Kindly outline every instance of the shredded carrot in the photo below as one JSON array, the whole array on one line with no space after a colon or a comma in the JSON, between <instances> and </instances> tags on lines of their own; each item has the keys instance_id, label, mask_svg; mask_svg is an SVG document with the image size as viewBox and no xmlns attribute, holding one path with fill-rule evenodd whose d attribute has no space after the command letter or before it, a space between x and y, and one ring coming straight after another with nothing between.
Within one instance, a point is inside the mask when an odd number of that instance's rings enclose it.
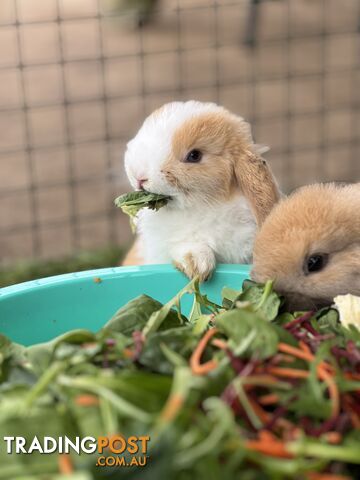
<instances>
[{"instance_id":1,"label":"shredded carrot","mask_svg":"<svg viewBox=\"0 0 360 480\"><path fill-rule=\"evenodd\" d=\"M245 444L246 448L250 450L256 451L263 454L275 457L286 458L293 458L292 454L286 450L286 446L284 442L278 440L275 436L271 435L264 435L264 432L258 440L248 440Z\"/></svg>"},{"instance_id":2,"label":"shredded carrot","mask_svg":"<svg viewBox=\"0 0 360 480\"><path fill-rule=\"evenodd\" d=\"M74 401L76 405L84 407L95 406L99 405L99 401L97 397L93 395L87 394L82 394L74 398Z\"/></svg>"},{"instance_id":3,"label":"shredded carrot","mask_svg":"<svg viewBox=\"0 0 360 480\"><path fill-rule=\"evenodd\" d=\"M330 365L330 364L323 361L323 362L320 363L321 367L323 368L332 375L335 375L335 371L332 365Z\"/></svg>"},{"instance_id":4,"label":"shredded carrot","mask_svg":"<svg viewBox=\"0 0 360 480\"><path fill-rule=\"evenodd\" d=\"M271 419L271 417L256 401L249 397L248 396L248 400L253 410L256 415L264 424L268 423Z\"/></svg>"},{"instance_id":5,"label":"shredded carrot","mask_svg":"<svg viewBox=\"0 0 360 480\"><path fill-rule=\"evenodd\" d=\"M223 340L215 338L215 339L212 340L212 345L213 345L220 349L225 350L228 348L227 343Z\"/></svg>"},{"instance_id":6,"label":"shredded carrot","mask_svg":"<svg viewBox=\"0 0 360 480\"><path fill-rule=\"evenodd\" d=\"M60 473L64 475L69 475L73 473L74 471L73 464L71 458L69 454L60 454L58 458L58 464Z\"/></svg>"},{"instance_id":7,"label":"shredded carrot","mask_svg":"<svg viewBox=\"0 0 360 480\"><path fill-rule=\"evenodd\" d=\"M287 355L288 354L279 353L278 355L277 353L277 357L279 361L279 362L292 363L296 360L293 356Z\"/></svg>"},{"instance_id":8,"label":"shredded carrot","mask_svg":"<svg viewBox=\"0 0 360 480\"><path fill-rule=\"evenodd\" d=\"M310 352L294 347L285 343L280 342L278 345L278 350L284 353L286 353L298 358L309 361L310 362L314 360L314 355Z\"/></svg>"},{"instance_id":9,"label":"shredded carrot","mask_svg":"<svg viewBox=\"0 0 360 480\"><path fill-rule=\"evenodd\" d=\"M284 343L279 343L278 347L279 351L293 355L294 357L309 361L310 362L314 361L315 357L308 347L304 342L300 341L299 343L300 349ZM325 362L320 363L322 369L328 370L331 374L334 374L334 370L332 366Z\"/></svg>"},{"instance_id":10,"label":"shredded carrot","mask_svg":"<svg viewBox=\"0 0 360 480\"><path fill-rule=\"evenodd\" d=\"M183 405L183 397L179 395L175 394L171 396L170 396L165 406L160 415L161 419L166 421L169 422L175 417Z\"/></svg>"},{"instance_id":11,"label":"shredded carrot","mask_svg":"<svg viewBox=\"0 0 360 480\"><path fill-rule=\"evenodd\" d=\"M190 359L190 365L193 375L204 375L211 371L217 367L217 363L215 360L211 360L203 364L200 363L201 357L210 339L218 332L218 328L212 328L207 331L198 344L192 355Z\"/></svg>"},{"instance_id":12,"label":"shredded carrot","mask_svg":"<svg viewBox=\"0 0 360 480\"><path fill-rule=\"evenodd\" d=\"M332 375L328 372L324 366L323 362L318 365L317 369L318 377L322 380L327 384L329 393L332 403L332 415L331 413L332 418L336 418L340 411L340 397L338 388L334 379Z\"/></svg>"},{"instance_id":13,"label":"shredded carrot","mask_svg":"<svg viewBox=\"0 0 360 480\"><path fill-rule=\"evenodd\" d=\"M337 444L341 443L342 439L342 435L338 432L334 431L332 431L324 434L323 437L328 443L333 444Z\"/></svg>"},{"instance_id":14,"label":"shredded carrot","mask_svg":"<svg viewBox=\"0 0 360 480\"><path fill-rule=\"evenodd\" d=\"M129 348L124 348L122 354L123 352L124 357L128 359L134 358L133 357L133 351Z\"/></svg>"},{"instance_id":15,"label":"shredded carrot","mask_svg":"<svg viewBox=\"0 0 360 480\"><path fill-rule=\"evenodd\" d=\"M275 393L271 393L269 394L263 395L258 398L258 400L260 404L265 406L268 405L272 405L278 403L279 399L278 395L274 394Z\"/></svg>"},{"instance_id":16,"label":"shredded carrot","mask_svg":"<svg viewBox=\"0 0 360 480\"><path fill-rule=\"evenodd\" d=\"M268 430L260 430L258 434L260 440L263 441L271 441L275 440L276 442L276 437Z\"/></svg>"},{"instance_id":17,"label":"shredded carrot","mask_svg":"<svg viewBox=\"0 0 360 480\"><path fill-rule=\"evenodd\" d=\"M339 414L340 408L339 392L336 384L333 378L333 372L329 370L329 366L322 361L317 368L318 377L327 384L330 397L332 401L332 417L334 418ZM268 372L278 376L293 378L306 378L310 375L308 371L292 369L290 368L268 367ZM298 358L305 360L312 361L316 358L310 353L280 342L278 347L280 351L291 354Z\"/></svg>"},{"instance_id":18,"label":"shredded carrot","mask_svg":"<svg viewBox=\"0 0 360 480\"><path fill-rule=\"evenodd\" d=\"M312 353L309 347L304 341L300 340L299 342L299 346L301 350L302 350L310 355L312 355Z\"/></svg>"},{"instance_id":19,"label":"shredded carrot","mask_svg":"<svg viewBox=\"0 0 360 480\"><path fill-rule=\"evenodd\" d=\"M268 367L267 371L271 374L282 377L295 378L308 378L309 374L309 372L304 370L288 368L276 367Z\"/></svg>"},{"instance_id":20,"label":"shredded carrot","mask_svg":"<svg viewBox=\"0 0 360 480\"><path fill-rule=\"evenodd\" d=\"M283 458L291 458L293 457L286 449L283 443L279 442L275 443L268 443L257 441L248 441L245 445L247 449L253 450L266 455Z\"/></svg>"},{"instance_id":21,"label":"shredded carrot","mask_svg":"<svg viewBox=\"0 0 360 480\"><path fill-rule=\"evenodd\" d=\"M278 383L278 379L274 376L266 374L262 374L261 373L257 374L251 375L244 377L244 383L247 385L274 385Z\"/></svg>"}]
</instances>

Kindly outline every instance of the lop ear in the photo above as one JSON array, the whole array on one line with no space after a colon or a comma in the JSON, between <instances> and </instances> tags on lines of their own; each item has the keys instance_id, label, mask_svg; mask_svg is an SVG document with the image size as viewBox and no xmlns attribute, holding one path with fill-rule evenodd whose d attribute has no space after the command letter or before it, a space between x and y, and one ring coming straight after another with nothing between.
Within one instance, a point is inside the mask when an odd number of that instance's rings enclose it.
<instances>
[{"instance_id":1,"label":"lop ear","mask_svg":"<svg viewBox=\"0 0 360 480\"><path fill-rule=\"evenodd\" d=\"M268 164L261 156L264 151L264 147L251 144L245 150L241 156L236 160L234 168L237 182L248 201L259 226L263 223L265 219L275 205L281 197L281 193L279 189L276 181Z\"/></svg>"}]
</instances>

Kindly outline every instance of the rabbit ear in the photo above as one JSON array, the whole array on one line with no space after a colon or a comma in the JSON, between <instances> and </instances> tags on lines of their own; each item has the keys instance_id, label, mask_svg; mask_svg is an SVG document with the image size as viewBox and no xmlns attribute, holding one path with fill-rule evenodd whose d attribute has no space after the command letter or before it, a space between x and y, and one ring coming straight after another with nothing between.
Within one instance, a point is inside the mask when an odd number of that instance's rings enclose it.
<instances>
[{"instance_id":1,"label":"rabbit ear","mask_svg":"<svg viewBox=\"0 0 360 480\"><path fill-rule=\"evenodd\" d=\"M266 161L262 158L259 150L265 151L254 144L244 151L240 158L236 160L234 168L237 182L243 193L249 202L254 215L257 221L258 225L261 225L281 196L277 183Z\"/></svg>"}]
</instances>

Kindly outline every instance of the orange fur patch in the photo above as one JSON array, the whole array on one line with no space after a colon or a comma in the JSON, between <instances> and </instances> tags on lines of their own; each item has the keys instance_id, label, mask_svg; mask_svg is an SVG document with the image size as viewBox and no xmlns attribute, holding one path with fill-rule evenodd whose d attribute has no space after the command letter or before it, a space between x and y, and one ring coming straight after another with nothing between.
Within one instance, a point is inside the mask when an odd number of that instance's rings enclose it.
<instances>
[{"instance_id":1,"label":"orange fur patch","mask_svg":"<svg viewBox=\"0 0 360 480\"><path fill-rule=\"evenodd\" d=\"M259 282L270 278L276 280L275 286L285 292L299 293L308 297L332 300L335 295L343 293L351 293L360 294L360 184L341 186L333 184L314 185L302 188L276 206L262 227L255 241L253 278ZM310 254L323 253L330 255L328 263L324 270L305 276L303 270L304 261Z\"/></svg>"},{"instance_id":2,"label":"orange fur patch","mask_svg":"<svg viewBox=\"0 0 360 480\"><path fill-rule=\"evenodd\" d=\"M187 121L174 133L172 141L172 152L163 166L162 170L168 181L186 193L194 193L200 194L207 200L227 200L240 191L247 198L259 224L261 224L280 197L280 193L275 180L268 165L256 152L256 148L253 144L249 125L242 119L225 110L222 112L210 113L197 116ZM203 159L200 163L189 164L184 161L188 152L195 148L200 150L203 154Z\"/></svg>"}]
</instances>

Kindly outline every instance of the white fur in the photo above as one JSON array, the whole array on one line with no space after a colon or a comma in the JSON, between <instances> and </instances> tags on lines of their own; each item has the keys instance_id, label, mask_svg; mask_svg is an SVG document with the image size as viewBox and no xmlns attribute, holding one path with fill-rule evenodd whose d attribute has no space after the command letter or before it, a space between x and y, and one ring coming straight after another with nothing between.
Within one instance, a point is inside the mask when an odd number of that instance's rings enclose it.
<instances>
[{"instance_id":1,"label":"white fur","mask_svg":"<svg viewBox=\"0 0 360 480\"><path fill-rule=\"evenodd\" d=\"M231 200L211 204L186 198L173 186L168 184L161 171L161 166L167 159L171 151L171 145L174 132L187 120L195 116L210 112L224 112L223 108L211 103L189 102L176 102L166 105L146 119L136 136L129 142L125 157L125 168L131 184L135 190L138 186L138 179L147 178L144 188L151 192L169 195L173 197L167 206L157 211L144 210L140 212L137 227L140 238L141 253L146 263L167 263L173 261L183 266L183 270L188 274L188 267L185 261L186 254L191 254L197 271L204 280L211 273L217 262L228 263L246 263L251 261L253 244L256 230L256 223L247 201L240 193ZM244 121L244 128L249 128Z\"/></svg>"},{"instance_id":2,"label":"white fur","mask_svg":"<svg viewBox=\"0 0 360 480\"><path fill-rule=\"evenodd\" d=\"M142 240L140 243L146 263L167 263L173 260L182 263L182 259L187 253L204 250L205 257L209 248L212 252L217 262L224 263L246 263L250 261L252 256L252 248L256 230L256 224L246 200L243 196L239 196L229 202L208 207L208 210L204 211L204 205L187 209L180 209L169 206L164 207L157 212L146 210L142 210L138 224L138 229Z\"/></svg>"}]
</instances>

